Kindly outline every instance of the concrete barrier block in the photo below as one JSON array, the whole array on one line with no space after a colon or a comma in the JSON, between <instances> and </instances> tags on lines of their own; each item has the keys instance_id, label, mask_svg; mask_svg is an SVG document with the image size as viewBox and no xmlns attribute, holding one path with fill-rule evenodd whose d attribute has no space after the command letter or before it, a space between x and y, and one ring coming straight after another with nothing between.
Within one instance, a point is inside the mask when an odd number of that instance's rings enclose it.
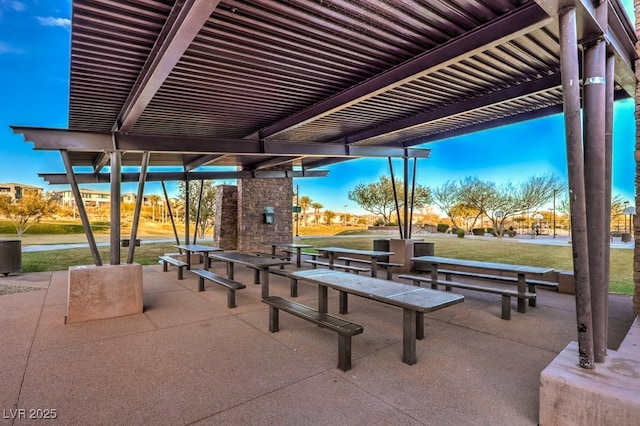
<instances>
[{"instance_id":1,"label":"concrete barrier block","mask_svg":"<svg viewBox=\"0 0 640 426\"><path fill-rule=\"evenodd\" d=\"M70 323L110 318L142 313L143 309L143 290L142 267L139 263L131 264L94 266L96 265L69 267L68 298L67 314L65 319L66 323Z\"/></svg>"},{"instance_id":2,"label":"concrete barrier block","mask_svg":"<svg viewBox=\"0 0 640 426\"><path fill-rule=\"evenodd\" d=\"M632 354L609 351L604 363L597 363L594 369L584 369L579 366L579 350L577 342L571 342L543 371L540 376L540 394L539 425L558 426L624 425L635 426L640 418L640 393L639 389L640 365L639 353Z\"/></svg>"}]
</instances>

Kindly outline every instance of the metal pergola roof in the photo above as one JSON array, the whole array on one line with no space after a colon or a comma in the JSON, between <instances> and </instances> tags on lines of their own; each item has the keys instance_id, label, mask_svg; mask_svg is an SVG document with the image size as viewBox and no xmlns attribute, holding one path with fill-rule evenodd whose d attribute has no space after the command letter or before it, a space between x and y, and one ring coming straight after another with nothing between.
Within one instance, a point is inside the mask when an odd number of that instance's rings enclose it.
<instances>
[{"instance_id":1,"label":"metal pergola roof","mask_svg":"<svg viewBox=\"0 0 640 426\"><path fill-rule=\"evenodd\" d=\"M303 171L358 157L428 156L428 150L404 150L423 143L552 114L562 111L559 33L556 12L564 2L556 0L398 0L380 1L358 0L131 0L74 0L72 21L69 129L61 130L13 127L39 149L67 149L73 166L92 166L97 174L109 161L108 151L123 151L122 165L139 165L144 152L151 152L150 165L181 165L187 173L201 166L237 166L240 171L257 171L280 165L300 166ZM634 95L635 34L618 1L608 3L608 28L601 29L616 59L616 97ZM580 41L588 41L596 25L590 0L575 1L580 18L578 28Z\"/></svg>"}]
</instances>

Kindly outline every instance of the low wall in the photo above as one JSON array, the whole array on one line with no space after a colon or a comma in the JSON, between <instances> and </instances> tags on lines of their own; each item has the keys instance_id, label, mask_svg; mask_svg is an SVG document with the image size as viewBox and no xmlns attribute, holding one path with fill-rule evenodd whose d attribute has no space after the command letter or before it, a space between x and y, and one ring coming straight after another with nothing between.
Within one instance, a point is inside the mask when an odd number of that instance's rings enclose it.
<instances>
[{"instance_id":1,"label":"low wall","mask_svg":"<svg viewBox=\"0 0 640 426\"><path fill-rule=\"evenodd\" d=\"M627 335L617 351L608 350L605 362L596 364L595 369L584 369L579 366L578 342L571 342L540 375L540 398L539 425L561 425L582 426L599 425L634 426L640 423L640 318L636 318Z\"/></svg>"}]
</instances>

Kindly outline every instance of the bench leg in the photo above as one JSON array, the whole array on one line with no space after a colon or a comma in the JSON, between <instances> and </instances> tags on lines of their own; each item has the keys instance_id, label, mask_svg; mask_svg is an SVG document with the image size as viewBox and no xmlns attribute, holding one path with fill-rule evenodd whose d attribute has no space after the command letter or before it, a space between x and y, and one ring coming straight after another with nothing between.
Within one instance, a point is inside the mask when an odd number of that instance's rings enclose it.
<instances>
[{"instance_id":1,"label":"bench leg","mask_svg":"<svg viewBox=\"0 0 640 426\"><path fill-rule=\"evenodd\" d=\"M403 311L403 362L409 365L414 365L416 362L416 320L417 322L416 311L404 308Z\"/></svg>"},{"instance_id":2,"label":"bench leg","mask_svg":"<svg viewBox=\"0 0 640 426\"><path fill-rule=\"evenodd\" d=\"M348 312L348 296L347 292L339 291L339 313L342 314L347 314Z\"/></svg>"},{"instance_id":3,"label":"bench leg","mask_svg":"<svg viewBox=\"0 0 640 426\"><path fill-rule=\"evenodd\" d=\"M198 291L200 292L205 291L204 277L199 277L198 286Z\"/></svg>"},{"instance_id":4,"label":"bench leg","mask_svg":"<svg viewBox=\"0 0 640 426\"><path fill-rule=\"evenodd\" d=\"M392 280L393 277L392 272L392 266L387 266L387 272L386 279L388 280Z\"/></svg>"},{"instance_id":5,"label":"bench leg","mask_svg":"<svg viewBox=\"0 0 640 426\"><path fill-rule=\"evenodd\" d=\"M277 332L279 329L279 310L276 308L270 305L269 310L269 331L272 332Z\"/></svg>"},{"instance_id":6,"label":"bench leg","mask_svg":"<svg viewBox=\"0 0 640 426\"><path fill-rule=\"evenodd\" d=\"M511 318L511 307L510 296L506 295L502 295L502 319L506 320L510 320ZM520 300L522 299L517 299Z\"/></svg>"},{"instance_id":7,"label":"bench leg","mask_svg":"<svg viewBox=\"0 0 640 426\"><path fill-rule=\"evenodd\" d=\"M338 355L338 368L343 371L347 371L351 369L351 355L352 351L351 346L351 336L339 334L338 337L339 354Z\"/></svg>"},{"instance_id":8,"label":"bench leg","mask_svg":"<svg viewBox=\"0 0 640 426\"><path fill-rule=\"evenodd\" d=\"M228 299L228 308L234 308L236 307L235 296L235 290L229 289L227 293Z\"/></svg>"},{"instance_id":9,"label":"bench leg","mask_svg":"<svg viewBox=\"0 0 640 426\"><path fill-rule=\"evenodd\" d=\"M291 278L290 289L290 293L291 297L297 297L298 293L298 280L294 278Z\"/></svg>"},{"instance_id":10,"label":"bench leg","mask_svg":"<svg viewBox=\"0 0 640 426\"><path fill-rule=\"evenodd\" d=\"M257 269L255 269L254 272L254 284L256 285L260 284L260 271Z\"/></svg>"},{"instance_id":11,"label":"bench leg","mask_svg":"<svg viewBox=\"0 0 640 426\"><path fill-rule=\"evenodd\" d=\"M532 293L536 294L536 289L535 284L529 284L528 286L528 290L531 294ZM536 299L538 298L531 298L533 299L529 299L529 306L531 307L535 307L536 305Z\"/></svg>"},{"instance_id":12,"label":"bench leg","mask_svg":"<svg viewBox=\"0 0 640 426\"><path fill-rule=\"evenodd\" d=\"M168 264L167 262L163 260L163 272L167 272L168 270Z\"/></svg>"},{"instance_id":13,"label":"bench leg","mask_svg":"<svg viewBox=\"0 0 640 426\"><path fill-rule=\"evenodd\" d=\"M424 337L424 317L423 312L416 312L416 339L421 341Z\"/></svg>"},{"instance_id":14,"label":"bench leg","mask_svg":"<svg viewBox=\"0 0 640 426\"><path fill-rule=\"evenodd\" d=\"M179 266L178 269L178 279L181 280L183 279L183 272L184 266Z\"/></svg>"}]
</instances>

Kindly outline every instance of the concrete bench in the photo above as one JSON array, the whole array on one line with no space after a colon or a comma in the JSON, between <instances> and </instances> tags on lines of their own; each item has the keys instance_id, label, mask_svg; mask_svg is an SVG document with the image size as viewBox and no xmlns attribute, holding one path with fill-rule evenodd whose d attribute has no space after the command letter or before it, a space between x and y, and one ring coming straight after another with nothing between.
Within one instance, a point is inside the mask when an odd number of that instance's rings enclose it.
<instances>
[{"instance_id":1,"label":"concrete bench","mask_svg":"<svg viewBox=\"0 0 640 426\"><path fill-rule=\"evenodd\" d=\"M437 272L445 274L445 279L449 280L452 275L496 281L501 281L513 283L517 283L517 277L509 276L504 276L464 271L442 269ZM558 291L559 283L548 281L527 279L526 281L530 293L536 293L536 287L543 287Z\"/></svg>"},{"instance_id":2,"label":"concrete bench","mask_svg":"<svg viewBox=\"0 0 640 426\"><path fill-rule=\"evenodd\" d=\"M160 256L159 258L163 264L163 272L168 272L168 263L178 267L178 279L181 280L183 279L183 269L189 265L187 263L169 256Z\"/></svg>"},{"instance_id":3,"label":"concrete bench","mask_svg":"<svg viewBox=\"0 0 640 426\"><path fill-rule=\"evenodd\" d=\"M333 269L340 269L358 274L360 272L370 272L370 269L360 267L340 264L335 264L331 265L327 262L315 260L306 260L303 262L311 264L313 269L317 269L317 266L333 267Z\"/></svg>"},{"instance_id":4,"label":"concrete bench","mask_svg":"<svg viewBox=\"0 0 640 426\"><path fill-rule=\"evenodd\" d=\"M338 333L338 368L344 371L351 369L351 337L360 334L364 331L362 326L328 314L319 312L311 308L277 296L270 296L263 299L263 302L269 305L269 331L276 332L279 330L279 310L282 310L293 315L311 322L321 327Z\"/></svg>"},{"instance_id":5,"label":"concrete bench","mask_svg":"<svg viewBox=\"0 0 640 426\"><path fill-rule=\"evenodd\" d=\"M378 261L376 262L378 266L385 267L387 272L386 279L391 281L393 277L392 270L393 267L400 267L404 264L387 262ZM337 259L345 262L345 265L349 266L351 262L367 264L371 265L371 260L365 259L346 257L338 257Z\"/></svg>"},{"instance_id":6,"label":"concrete bench","mask_svg":"<svg viewBox=\"0 0 640 426\"><path fill-rule=\"evenodd\" d=\"M236 308L235 297L235 291L246 288L244 284L238 282L218 275L207 270L199 269L192 269L191 272L199 276L198 291L205 291L204 279L227 288L228 308Z\"/></svg>"},{"instance_id":7,"label":"concrete bench","mask_svg":"<svg viewBox=\"0 0 640 426\"><path fill-rule=\"evenodd\" d=\"M502 296L502 307L501 318L507 320L511 320L511 297L514 297L518 299L527 299L529 300L537 298L535 293L520 293L515 290L488 287L465 283L461 283L448 280L444 281L440 281L436 283L432 282L431 277L402 274L397 277L399 278L412 280L414 285L419 286L421 282L430 283L432 289L438 289L438 285L445 286L445 291L451 291L452 287L475 291L483 292L487 293L498 294Z\"/></svg>"},{"instance_id":8,"label":"concrete bench","mask_svg":"<svg viewBox=\"0 0 640 426\"><path fill-rule=\"evenodd\" d=\"M267 270L274 275L282 276L288 278L290 278L290 296L293 297L297 297L297 286L298 282L297 278L291 275L288 271L280 269L270 268Z\"/></svg>"}]
</instances>

